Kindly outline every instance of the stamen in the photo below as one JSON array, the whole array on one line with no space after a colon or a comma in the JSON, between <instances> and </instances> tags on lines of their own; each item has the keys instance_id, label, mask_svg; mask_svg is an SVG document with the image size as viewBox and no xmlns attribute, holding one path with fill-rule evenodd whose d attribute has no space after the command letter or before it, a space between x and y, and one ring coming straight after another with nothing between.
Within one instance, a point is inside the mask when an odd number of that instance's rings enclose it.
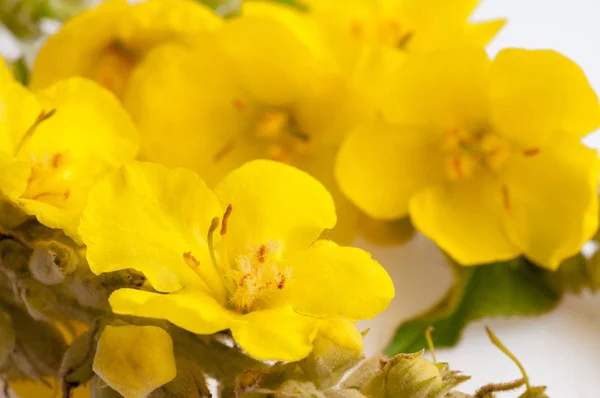
<instances>
[{"instance_id":1,"label":"stamen","mask_svg":"<svg viewBox=\"0 0 600 398\"><path fill-rule=\"evenodd\" d=\"M258 251L257 252L257 256L259 263L265 263L266 253L267 255L267 249L265 245L264 244L260 246Z\"/></svg>"},{"instance_id":2,"label":"stamen","mask_svg":"<svg viewBox=\"0 0 600 398\"><path fill-rule=\"evenodd\" d=\"M220 161L228 154L234 149L235 145L233 141L230 141L224 145L213 157L213 160L215 163Z\"/></svg>"},{"instance_id":3,"label":"stamen","mask_svg":"<svg viewBox=\"0 0 600 398\"><path fill-rule=\"evenodd\" d=\"M57 169L61 164L64 159L63 155L61 153L57 153L52 157L51 164L52 168Z\"/></svg>"},{"instance_id":4,"label":"stamen","mask_svg":"<svg viewBox=\"0 0 600 398\"><path fill-rule=\"evenodd\" d=\"M510 198L509 190L507 186L508 185L503 184L501 190L502 188L503 205L505 210L508 211L511 209L511 205Z\"/></svg>"},{"instance_id":5,"label":"stamen","mask_svg":"<svg viewBox=\"0 0 600 398\"><path fill-rule=\"evenodd\" d=\"M19 153L23 146L30 138L36 130L39 125L50 118L56 113L56 109L52 109L47 112L44 110L41 111L34 122L25 133L21 140L18 144L15 150L15 154Z\"/></svg>"},{"instance_id":6,"label":"stamen","mask_svg":"<svg viewBox=\"0 0 600 398\"><path fill-rule=\"evenodd\" d=\"M452 160L452 166L454 169L458 178L463 180L464 176L464 171L462 165L461 158L457 156L454 156Z\"/></svg>"},{"instance_id":7,"label":"stamen","mask_svg":"<svg viewBox=\"0 0 600 398\"><path fill-rule=\"evenodd\" d=\"M310 137L308 134L301 130L296 126L292 125L291 124L288 130L290 135L299 139L305 142L309 142L310 141Z\"/></svg>"},{"instance_id":8,"label":"stamen","mask_svg":"<svg viewBox=\"0 0 600 398\"><path fill-rule=\"evenodd\" d=\"M284 288L285 287L286 279L285 275L284 275L280 273L278 274L279 280L277 284L277 288L280 290Z\"/></svg>"},{"instance_id":9,"label":"stamen","mask_svg":"<svg viewBox=\"0 0 600 398\"><path fill-rule=\"evenodd\" d=\"M222 236L226 234L227 232L227 223L232 211L232 204L229 204L223 216L221 226L220 235Z\"/></svg>"},{"instance_id":10,"label":"stamen","mask_svg":"<svg viewBox=\"0 0 600 398\"><path fill-rule=\"evenodd\" d=\"M219 219L220 218L216 217L212 219L211 224L209 228L207 240L210 254L214 267L218 270L219 269L216 257L214 245L213 235L219 225Z\"/></svg>"},{"instance_id":11,"label":"stamen","mask_svg":"<svg viewBox=\"0 0 600 398\"><path fill-rule=\"evenodd\" d=\"M414 34L413 32L409 32L400 37L396 46L399 49L404 50L408 44L411 39L413 38Z\"/></svg>"},{"instance_id":12,"label":"stamen","mask_svg":"<svg viewBox=\"0 0 600 398\"><path fill-rule=\"evenodd\" d=\"M524 150L523 153L525 156L530 157L534 156L540 153L541 151L541 149L536 147L537 148L532 148Z\"/></svg>"},{"instance_id":13,"label":"stamen","mask_svg":"<svg viewBox=\"0 0 600 398\"><path fill-rule=\"evenodd\" d=\"M247 106L246 102L241 99L237 98L233 100L233 105L238 111L242 111L246 109L247 107Z\"/></svg>"}]
</instances>

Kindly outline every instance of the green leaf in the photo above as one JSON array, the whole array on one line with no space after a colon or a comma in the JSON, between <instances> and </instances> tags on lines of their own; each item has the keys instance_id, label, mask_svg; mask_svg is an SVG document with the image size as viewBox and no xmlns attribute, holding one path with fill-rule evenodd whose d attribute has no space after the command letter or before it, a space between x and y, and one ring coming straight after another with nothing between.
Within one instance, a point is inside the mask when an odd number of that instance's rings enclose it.
<instances>
[{"instance_id":1,"label":"green leaf","mask_svg":"<svg viewBox=\"0 0 600 398\"><path fill-rule=\"evenodd\" d=\"M12 71L15 79L23 85L26 86L28 85L30 76L30 72L28 67L23 57L11 64Z\"/></svg>"},{"instance_id":2,"label":"green leaf","mask_svg":"<svg viewBox=\"0 0 600 398\"><path fill-rule=\"evenodd\" d=\"M435 328L434 340L437 347L447 347L455 345L460 338L463 329L471 322L485 317L518 315L525 316L542 314L554 308L560 299L560 294L552 290L545 284L543 272L522 258L475 267L462 267L450 260L455 276L455 282L443 299L432 308L419 316L406 322L399 327L393 340L386 351L389 356L404 352L415 352L428 346L424 337L426 329L431 325Z\"/></svg>"},{"instance_id":3,"label":"green leaf","mask_svg":"<svg viewBox=\"0 0 600 398\"><path fill-rule=\"evenodd\" d=\"M564 293L569 292L578 294L587 289L595 290L599 287L595 275L597 274L598 264L597 266L598 259L596 255L588 261L580 252L578 254L564 261L556 271L544 271L546 284L558 293Z\"/></svg>"}]
</instances>

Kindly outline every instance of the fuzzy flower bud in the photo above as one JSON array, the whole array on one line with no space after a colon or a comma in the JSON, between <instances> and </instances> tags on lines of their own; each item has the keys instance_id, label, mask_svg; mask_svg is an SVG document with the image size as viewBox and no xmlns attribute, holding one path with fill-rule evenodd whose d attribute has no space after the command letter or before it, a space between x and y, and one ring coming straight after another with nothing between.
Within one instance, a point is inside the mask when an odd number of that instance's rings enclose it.
<instances>
[{"instance_id":1,"label":"fuzzy flower bud","mask_svg":"<svg viewBox=\"0 0 600 398\"><path fill-rule=\"evenodd\" d=\"M421 358L422 352L413 354L407 354L399 355L394 358L386 365L388 368L387 375L386 392L388 397L436 398L444 388L444 384L439 367L435 364Z\"/></svg>"},{"instance_id":2,"label":"fuzzy flower bud","mask_svg":"<svg viewBox=\"0 0 600 398\"><path fill-rule=\"evenodd\" d=\"M29 263L29 268L31 273L35 279L47 285L54 285L63 282L66 276L74 272L78 264L79 260L77 255L74 250L70 247L55 241L39 242L34 250Z\"/></svg>"}]
</instances>

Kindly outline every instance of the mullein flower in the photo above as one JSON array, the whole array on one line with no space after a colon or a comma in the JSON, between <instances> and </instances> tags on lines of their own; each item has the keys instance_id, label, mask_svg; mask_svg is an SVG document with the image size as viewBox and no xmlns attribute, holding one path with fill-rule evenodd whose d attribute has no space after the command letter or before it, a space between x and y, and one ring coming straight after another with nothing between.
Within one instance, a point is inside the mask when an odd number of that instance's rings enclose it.
<instances>
[{"instance_id":1,"label":"mullein flower","mask_svg":"<svg viewBox=\"0 0 600 398\"><path fill-rule=\"evenodd\" d=\"M338 148L345 134L360 123L374 116L374 110L361 94L337 69L325 54L322 44L317 37L309 38L297 33L304 27L299 23L284 24L278 19L263 15L248 15L230 20L217 34L198 38L193 48L171 43L157 49L140 65L132 76L124 102L143 136L141 153L144 159L161 163L171 167L186 167L198 172L212 187L230 171L250 160L263 158L280 161L305 170L325 184L334 197L340 219L334 235L336 241L349 241L355 236L358 212L339 192L333 176L333 165Z\"/></svg>"},{"instance_id":2,"label":"mullein flower","mask_svg":"<svg viewBox=\"0 0 600 398\"><path fill-rule=\"evenodd\" d=\"M2 200L11 202L28 214L36 217L43 224L51 228L64 229L65 233L75 239L78 220L90 188L103 175L134 157L137 151L138 140L137 133L129 117L117 100L111 93L94 83L80 78L74 78L62 81L40 92L31 92L12 79L3 61L0 65L0 172L0 192Z\"/></svg>"},{"instance_id":3,"label":"mullein flower","mask_svg":"<svg viewBox=\"0 0 600 398\"><path fill-rule=\"evenodd\" d=\"M336 219L332 198L321 184L307 174L284 164L266 160L255 160L233 171L212 192L197 175L184 169L171 170L153 163L134 163L124 166L121 172L99 183L93 190L79 229L87 246L87 257L92 271L98 273L130 268L143 272L156 292L121 288L111 295L110 302L114 313L166 319L178 326L198 334L209 334L230 328L235 341L255 358L291 361L302 359L310 353L318 331L337 323L326 321L330 318L345 318L353 321L374 316L386 307L394 294L392 281L382 267L365 252L357 248L341 247L330 241L317 240L324 229L333 227Z\"/></svg>"},{"instance_id":4,"label":"mullein flower","mask_svg":"<svg viewBox=\"0 0 600 398\"><path fill-rule=\"evenodd\" d=\"M333 39L339 42L348 40L369 45L380 45L405 51L409 53L419 53L428 52L466 43L486 45L504 25L503 19L478 23L469 23L469 17L479 2L478 0L461 0L455 1L435 0L352 0L345 2L342 8L337 0L302 0L308 12L316 17L324 29Z\"/></svg>"},{"instance_id":5,"label":"mullein flower","mask_svg":"<svg viewBox=\"0 0 600 398\"><path fill-rule=\"evenodd\" d=\"M68 20L59 32L49 38L37 56L32 73L32 87L42 88L67 77L80 76L93 80L121 96L126 89L129 77L136 66L153 48L167 42L184 42L193 38L198 33L218 28L222 21L207 7L192 0L152 0L131 4L124 0L108 0L94 8L86 11Z\"/></svg>"},{"instance_id":6,"label":"mullein flower","mask_svg":"<svg viewBox=\"0 0 600 398\"><path fill-rule=\"evenodd\" d=\"M600 164L596 152L585 147L579 140L600 125L600 108L597 97L583 73L572 61L553 51L503 50L492 63L482 48L466 47L462 49L411 57L391 81L382 121L360 127L349 136L340 151L336 171L341 188L357 205L374 218L392 220L410 215L413 224L464 266L509 259L522 254L542 266L554 269L565 259L575 254L597 229L597 186Z\"/></svg>"}]
</instances>

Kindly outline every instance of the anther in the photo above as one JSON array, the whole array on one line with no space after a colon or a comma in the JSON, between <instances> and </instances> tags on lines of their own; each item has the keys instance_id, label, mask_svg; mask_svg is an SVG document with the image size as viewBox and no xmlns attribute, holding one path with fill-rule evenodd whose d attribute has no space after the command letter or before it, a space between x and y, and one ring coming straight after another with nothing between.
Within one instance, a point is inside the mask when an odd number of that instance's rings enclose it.
<instances>
[{"instance_id":1,"label":"anther","mask_svg":"<svg viewBox=\"0 0 600 398\"><path fill-rule=\"evenodd\" d=\"M225 235L227 232L228 218L230 217L232 210L232 204L229 204L223 216L221 226L220 235Z\"/></svg>"},{"instance_id":2,"label":"anther","mask_svg":"<svg viewBox=\"0 0 600 398\"><path fill-rule=\"evenodd\" d=\"M17 147L15 151L17 155L22 148L24 144L31 136L35 131L39 125L50 118L55 115L57 109L52 109L48 111L43 110L39 113L34 122L28 129L23 136Z\"/></svg>"},{"instance_id":3,"label":"anther","mask_svg":"<svg viewBox=\"0 0 600 398\"><path fill-rule=\"evenodd\" d=\"M523 151L523 154L528 157L531 157L537 155L541 152L541 149L539 148L531 148Z\"/></svg>"},{"instance_id":4,"label":"anther","mask_svg":"<svg viewBox=\"0 0 600 398\"><path fill-rule=\"evenodd\" d=\"M183 255L184 258L187 264L192 264L196 267L198 267L200 266L200 262L193 256L191 252L185 252Z\"/></svg>"},{"instance_id":5,"label":"anther","mask_svg":"<svg viewBox=\"0 0 600 398\"><path fill-rule=\"evenodd\" d=\"M235 145L233 141L230 141L224 145L213 157L213 161L215 162L219 162L220 161L228 154L234 149Z\"/></svg>"},{"instance_id":6,"label":"anther","mask_svg":"<svg viewBox=\"0 0 600 398\"><path fill-rule=\"evenodd\" d=\"M246 104L242 99L237 98L233 100L233 105L238 111L242 111L246 109L247 105Z\"/></svg>"},{"instance_id":7,"label":"anther","mask_svg":"<svg viewBox=\"0 0 600 398\"><path fill-rule=\"evenodd\" d=\"M511 207L510 196L508 186L503 184L501 189L502 191L503 203L504 209L508 211L509 209L510 211Z\"/></svg>"},{"instance_id":8,"label":"anther","mask_svg":"<svg viewBox=\"0 0 600 398\"><path fill-rule=\"evenodd\" d=\"M257 253L257 258L260 264L261 263L265 263L267 251L267 249L265 245L261 245Z\"/></svg>"}]
</instances>

